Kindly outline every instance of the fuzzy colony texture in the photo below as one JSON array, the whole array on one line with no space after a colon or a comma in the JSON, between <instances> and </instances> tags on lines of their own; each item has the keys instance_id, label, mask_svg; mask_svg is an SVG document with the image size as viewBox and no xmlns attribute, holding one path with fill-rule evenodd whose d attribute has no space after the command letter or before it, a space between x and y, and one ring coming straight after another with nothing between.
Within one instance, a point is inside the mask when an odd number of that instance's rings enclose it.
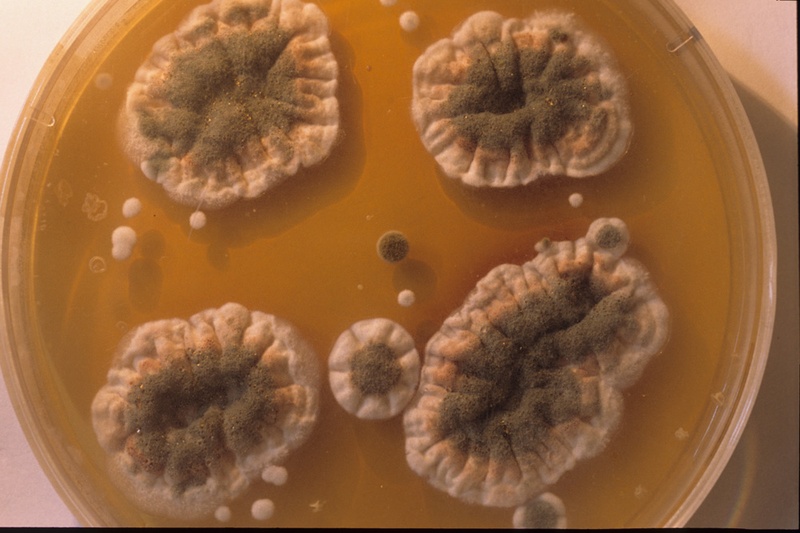
<instances>
[{"instance_id":1,"label":"fuzzy colony texture","mask_svg":"<svg viewBox=\"0 0 800 533\"><path fill-rule=\"evenodd\" d=\"M299 168L315 165L327 157L338 135L339 113L336 94L338 66L330 48L327 19L317 6L297 0L215 0L194 10L175 32L159 40L129 88L126 102L120 116L120 135L124 150L149 178L161 184L173 200L185 205L215 209L226 207L241 198L256 198L296 173Z\"/></svg>"},{"instance_id":2,"label":"fuzzy colony texture","mask_svg":"<svg viewBox=\"0 0 800 533\"><path fill-rule=\"evenodd\" d=\"M540 254L523 265L502 264L490 271L427 344L418 393L404 414L408 465L434 486L465 501L493 506L520 506L542 494L579 460L602 451L622 412L621 390L635 382L649 359L662 348L668 334L668 312L641 264L621 256L628 246L628 229L620 219L599 219L591 225L586 237L572 241L540 243Z\"/></svg>"},{"instance_id":3,"label":"fuzzy colony texture","mask_svg":"<svg viewBox=\"0 0 800 533\"><path fill-rule=\"evenodd\" d=\"M338 337L328 358L329 384L338 403L348 412L362 419L387 419L397 415L403 410L414 395L419 380L420 360L412 337L400 324L385 318L371 318L354 323Z\"/></svg>"},{"instance_id":4,"label":"fuzzy colony texture","mask_svg":"<svg viewBox=\"0 0 800 533\"><path fill-rule=\"evenodd\" d=\"M183 519L203 517L244 491L252 481L284 461L290 452L306 441L317 419L319 370L315 353L288 322L258 311L251 312L239 304L231 303L201 312L187 320L172 319L149 322L137 328L122 341L104 387L96 394L92 406L93 425L100 444L108 454L111 476L133 501L151 513Z\"/></svg>"},{"instance_id":5,"label":"fuzzy colony texture","mask_svg":"<svg viewBox=\"0 0 800 533\"><path fill-rule=\"evenodd\" d=\"M526 19L506 19L494 12L484 11L471 16L455 30L450 38L440 40L429 47L414 65L412 115L423 143L447 175L472 186L509 187L528 184L545 175L584 177L598 174L608 169L627 151L632 131L625 84L612 56L603 43L579 24L572 14L557 12L535 13Z\"/></svg>"}]
</instances>

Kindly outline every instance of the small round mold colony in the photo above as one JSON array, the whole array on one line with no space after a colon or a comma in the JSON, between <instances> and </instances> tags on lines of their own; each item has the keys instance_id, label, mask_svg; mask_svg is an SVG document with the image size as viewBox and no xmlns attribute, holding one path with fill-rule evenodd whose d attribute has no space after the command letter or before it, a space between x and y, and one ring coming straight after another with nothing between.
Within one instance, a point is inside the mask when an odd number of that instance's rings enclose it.
<instances>
[{"instance_id":1,"label":"small round mold colony","mask_svg":"<svg viewBox=\"0 0 800 533\"><path fill-rule=\"evenodd\" d=\"M173 200L184 205L218 210L240 199L258 197L304 167L315 165L327 157L338 135L339 111L336 96L338 65L330 49L328 21L318 6L297 0L216 0L194 9L175 32L158 40L127 91L127 98L120 115L120 137L125 152L147 177L161 184Z\"/></svg>"},{"instance_id":2,"label":"small round mold colony","mask_svg":"<svg viewBox=\"0 0 800 533\"><path fill-rule=\"evenodd\" d=\"M339 336L333 347L328 360L330 386L337 401L347 412L361 419L388 419L400 413L408 404L414 394L419 381L420 361L412 336L399 324L384 318L375 318L356 322Z\"/></svg>"},{"instance_id":3,"label":"small round mold colony","mask_svg":"<svg viewBox=\"0 0 800 533\"><path fill-rule=\"evenodd\" d=\"M564 175L577 178L599 174L611 167L627 150L632 132L626 86L611 54L600 40L580 25L574 15L560 12L538 12L525 19L506 19L496 12L482 11L470 17L454 30L452 36L434 43L417 60L413 68L412 116L423 143L447 176L472 186L510 187L528 184L545 175Z\"/></svg>"},{"instance_id":4,"label":"small round mold colony","mask_svg":"<svg viewBox=\"0 0 800 533\"><path fill-rule=\"evenodd\" d=\"M318 417L319 377L318 359L310 346L290 324L274 316L230 302L217 309L207 309L186 320L175 318L144 323L121 340L105 383L92 402L92 422L99 443L107 453L110 476L131 500L146 512L178 519L195 519L216 513L225 518L224 505L242 493L251 483L280 464L309 437Z\"/></svg>"},{"instance_id":5,"label":"small round mold colony","mask_svg":"<svg viewBox=\"0 0 800 533\"><path fill-rule=\"evenodd\" d=\"M623 256L629 241L628 227L619 219L606 218L592 222L585 237L574 241L541 241L539 254L523 265L503 264L491 270L470 293L461 307L449 316L427 344L418 393L404 413L407 461L413 470L437 488L470 503L507 507L526 505L542 494L578 461L600 453L620 420L623 399L621 391L636 381L650 358L660 351L668 336L668 312L642 264Z\"/></svg>"},{"instance_id":6,"label":"small round mold colony","mask_svg":"<svg viewBox=\"0 0 800 533\"><path fill-rule=\"evenodd\" d=\"M512 520L514 528L519 529L564 529L566 526L565 507L561 499L551 493L544 493L529 503L515 509Z\"/></svg>"},{"instance_id":7,"label":"small round mold colony","mask_svg":"<svg viewBox=\"0 0 800 533\"><path fill-rule=\"evenodd\" d=\"M409 243L405 235L401 231L392 230L384 233L379 239L376 246L378 255L385 261L392 263L398 262L404 259L408 254L410 247Z\"/></svg>"}]
</instances>

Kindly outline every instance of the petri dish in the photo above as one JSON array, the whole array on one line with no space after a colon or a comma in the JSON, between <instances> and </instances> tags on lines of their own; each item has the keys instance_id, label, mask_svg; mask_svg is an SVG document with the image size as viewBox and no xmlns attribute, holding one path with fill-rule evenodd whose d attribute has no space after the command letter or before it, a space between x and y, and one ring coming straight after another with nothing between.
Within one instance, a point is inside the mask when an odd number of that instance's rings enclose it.
<instances>
[{"instance_id":1,"label":"petri dish","mask_svg":"<svg viewBox=\"0 0 800 533\"><path fill-rule=\"evenodd\" d=\"M2 370L23 429L42 467L77 518L86 525L219 525L218 516L184 522L148 513L134 505L109 476L105 454L92 430L91 401L103 385L118 344L131 329L153 320L183 317L233 301L286 318L305 334L323 365L338 335L360 319L383 316L403 325L424 357L426 342L486 273L499 264L531 260L540 239L576 240L598 216L623 218L632 236L628 253L644 264L670 312L670 337L636 383L625 390L622 420L601 453L578 463L547 489L563 500L569 527L660 527L684 525L712 487L734 449L757 393L766 360L774 315L776 237L768 187L753 134L729 80L690 21L669 1L564 2L474 1L416 3L317 1L329 22L331 49L338 63L341 138L325 162L305 170L271 194L198 216L196 207L175 204L122 154L116 123L127 89L156 40L174 30L201 0L93 2L65 36L39 76L5 155L2 197ZM417 58L471 15L486 8L521 19L548 7L573 12L611 48L627 84L634 132L625 156L601 175L579 180L554 177L510 191L477 191L447 179L421 143L411 118L412 67ZM432 487L407 466L402 419L359 420L342 410L322 383L319 422L307 442L284 463L288 479L281 485L257 482L226 506L226 525L324 527L511 527L514 507L471 505ZM393 264L374 253L382 234L400 230L409 242L408 255ZM126 224L138 235L129 257L114 258L111 233ZM413 304L398 305L398 294L413 291Z\"/></svg>"}]
</instances>

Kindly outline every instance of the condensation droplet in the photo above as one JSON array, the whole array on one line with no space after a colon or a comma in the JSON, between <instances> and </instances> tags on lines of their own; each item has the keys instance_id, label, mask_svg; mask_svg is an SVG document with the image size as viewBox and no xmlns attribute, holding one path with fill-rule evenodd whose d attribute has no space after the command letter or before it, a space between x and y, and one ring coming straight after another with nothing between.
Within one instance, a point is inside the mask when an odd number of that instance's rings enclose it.
<instances>
[{"instance_id":1,"label":"condensation droplet","mask_svg":"<svg viewBox=\"0 0 800 533\"><path fill-rule=\"evenodd\" d=\"M724 404L725 398L724 394L720 391L713 394L711 396L712 401L719 406L721 406Z\"/></svg>"},{"instance_id":2,"label":"condensation droplet","mask_svg":"<svg viewBox=\"0 0 800 533\"><path fill-rule=\"evenodd\" d=\"M107 266L105 260L100 256L93 256L89 261L89 268L91 272L96 273L102 273L106 271Z\"/></svg>"},{"instance_id":3,"label":"condensation droplet","mask_svg":"<svg viewBox=\"0 0 800 533\"><path fill-rule=\"evenodd\" d=\"M57 199L59 203L62 207L66 207L73 195L73 191L71 186L69 182L63 179L60 179L55 188L55 194Z\"/></svg>"},{"instance_id":4,"label":"condensation droplet","mask_svg":"<svg viewBox=\"0 0 800 533\"><path fill-rule=\"evenodd\" d=\"M95 87L101 90L106 90L110 88L113 84L113 76L109 73L100 73L94 78L94 83Z\"/></svg>"},{"instance_id":5,"label":"condensation droplet","mask_svg":"<svg viewBox=\"0 0 800 533\"><path fill-rule=\"evenodd\" d=\"M86 214L88 219L92 221L99 221L105 218L108 212L108 203L95 194L91 193L86 193L82 207L82 211Z\"/></svg>"}]
</instances>

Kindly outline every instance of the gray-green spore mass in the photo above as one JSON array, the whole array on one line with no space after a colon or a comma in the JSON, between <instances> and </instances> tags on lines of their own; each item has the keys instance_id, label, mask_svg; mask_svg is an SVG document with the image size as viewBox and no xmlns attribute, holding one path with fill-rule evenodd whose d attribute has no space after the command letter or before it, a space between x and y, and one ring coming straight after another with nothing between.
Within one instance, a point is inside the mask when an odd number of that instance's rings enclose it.
<instances>
[{"instance_id":1,"label":"gray-green spore mass","mask_svg":"<svg viewBox=\"0 0 800 533\"><path fill-rule=\"evenodd\" d=\"M372 343L365 346L353 354L351 361L351 380L354 386L364 395L374 394L381 395L387 394L400 380L402 373L402 369L396 358L397 354L388 346L382 343Z\"/></svg>"},{"instance_id":2,"label":"gray-green spore mass","mask_svg":"<svg viewBox=\"0 0 800 533\"><path fill-rule=\"evenodd\" d=\"M449 438L462 452L500 460L508 459L518 454L533 452L540 441L554 426L571 418L593 416L600 406L583 406L579 382L567 365L576 364L589 355L603 351L628 318L629 300L615 293L609 294L592 281L591 269L583 269L563 274L549 292L537 292L521 303L518 309L509 310L479 332L480 345L460 358L457 363L459 376L452 391L443 398L438 426L443 438Z\"/></svg>"},{"instance_id":3,"label":"gray-green spore mass","mask_svg":"<svg viewBox=\"0 0 800 533\"><path fill-rule=\"evenodd\" d=\"M465 82L455 87L447 101L445 115L449 116L467 150L474 150L478 145L490 149L507 149L522 141L526 147L531 143L543 146L550 145L565 135L570 126L588 119L600 121L605 120L604 111L599 110L592 117L592 107L600 98L600 83L587 81L586 76L592 68L587 58L578 57L569 49L554 50L554 44L566 42L571 37L563 31L551 30L548 47L520 49L507 43L492 52L484 47L467 71Z\"/></svg>"},{"instance_id":4,"label":"gray-green spore mass","mask_svg":"<svg viewBox=\"0 0 800 533\"><path fill-rule=\"evenodd\" d=\"M146 375L130 389L127 398L126 424L135 430L135 437L129 451L138 465L146 471L157 474L165 473L175 480L175 492L180 494L190 487L204 484L212 469L235 454L241 455L260 442L262 431L276 420L277 406L275 399L276 386L268 368L259 364L259 356L251 351L232 349L220 353L210 350L187 353L187 361L175 362L158 372Z\"/></svg>"},{"instance_id":5,"label":"gray-green spore mass","mask_svg":"<svg viewBox=\"0 0 800 533\"><path fill-rule=\"evenodd\" d=\"M157 95L171 105L162 109L140 111L139 127L142 134L149 139L166 141L173 151L151 160L153 166L164 165L170 157L189 155L198 165L206 165L225 160L252 138L260 138L275 129L285 131L301 118L301 97L294 85L297 73L291 54L283 53L292 37L278 27L265 30L233 33L223 38L212 40L200 47L176 57Z\"/></svg>"},{"instance_id":6,"label":"gray-green spore mass","mask_svg":"<svg viewBox=\"0 0 800 533\"><path fill-rule=\"evenodd\" d=\"M526 505L524 511L524 516L521 527L528 529L554 529L558 527L559 521L562 517L558 510L553 507L550 503L541 499L537 499Z\"/></svg>"},{"instance_id":7,"label":"gray-green spore mass","mask_svg":"<svg viewBox=\"0 0 800 533\"><path fill-rule=\"evenodd\" d=\"M377 244L377 251L379 256L386 261L392 263L398 262L404 259L407 255L410 248L408 240L402 232L396 231L388 231L381 236Z\"/></svg>"},{"instance_id":8,"label":"gray-green spore mass","mask_svg":"<svg viewBox=\"0 0 800 533\"><path fill-rule=\"evenodd\" d=\"M623 241L623 237L619 230L610 224L601 228L596 238L597 245L602 248L610 250L614 248Z\"/></svg>"}]
</instances>

